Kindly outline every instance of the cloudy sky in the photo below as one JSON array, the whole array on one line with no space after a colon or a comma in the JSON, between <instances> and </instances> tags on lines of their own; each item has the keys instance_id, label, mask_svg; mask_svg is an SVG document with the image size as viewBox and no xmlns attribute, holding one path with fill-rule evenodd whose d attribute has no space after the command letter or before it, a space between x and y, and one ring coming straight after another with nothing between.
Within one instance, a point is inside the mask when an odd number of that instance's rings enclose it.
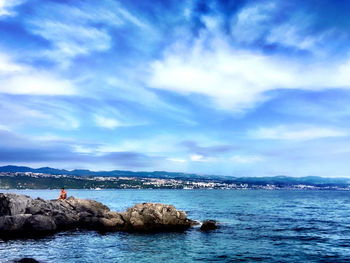
<instances>
[{"instance_id":1,"label":"cloudy sky","mask_svg":"<svg viewBox=\"0 0 350 263\"><path fill-rule=\"evenodd\" d=\"M0 165L15 164L35 167L48 166L67 169L84 168L95 170L160 170L241 176L272 176L276 175L301 176L350 176L350 34L350 1L300 0L291 1L277 0L168 1L164 0L92 0L88 1L48 0L0 0Z\"/></svg>"}]
</instances>

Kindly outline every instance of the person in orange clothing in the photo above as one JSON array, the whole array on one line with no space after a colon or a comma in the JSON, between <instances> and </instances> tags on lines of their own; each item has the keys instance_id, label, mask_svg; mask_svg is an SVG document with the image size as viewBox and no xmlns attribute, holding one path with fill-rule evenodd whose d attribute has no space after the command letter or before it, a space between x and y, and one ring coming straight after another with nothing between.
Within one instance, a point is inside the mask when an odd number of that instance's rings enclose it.
<instances>
[{"instance_id":1,"label":"person in orange clothing","mask_svg":"<svg viewBox=\"0 0 350 263\"><path fill-rule=\"evenodd\" d=\"M65 200L67 198L67 194L64 188L62 188L58 199L61 200Z\"/></svg>"}]
</instances>

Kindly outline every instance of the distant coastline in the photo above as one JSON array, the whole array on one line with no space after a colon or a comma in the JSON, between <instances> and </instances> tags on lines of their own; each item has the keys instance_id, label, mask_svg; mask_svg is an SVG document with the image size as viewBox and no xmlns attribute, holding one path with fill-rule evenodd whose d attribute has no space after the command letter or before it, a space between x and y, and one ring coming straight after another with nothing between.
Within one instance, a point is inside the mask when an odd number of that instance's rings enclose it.
<instances>
[{"instance_id":1,"label":"distant coastline","mask_svg":"<svg viewBox=\"0 0 350 263\"><path fill-rule=\"evenodd\" d=\"M301 177L300 178L283 176L267 177L239 177L205 176L181 173L155 172L107 171L95 172L87 170L76 170L70 171L51 168L48 167L36 169L20 166L4 166L0 168L0 189L58 189L62 187L70 189L92 189L96 190L107 189L233 189L254 189L277 190L281 189L302 190L350 190L350 180L346 178Z\"/></svg>"}]
</instances>

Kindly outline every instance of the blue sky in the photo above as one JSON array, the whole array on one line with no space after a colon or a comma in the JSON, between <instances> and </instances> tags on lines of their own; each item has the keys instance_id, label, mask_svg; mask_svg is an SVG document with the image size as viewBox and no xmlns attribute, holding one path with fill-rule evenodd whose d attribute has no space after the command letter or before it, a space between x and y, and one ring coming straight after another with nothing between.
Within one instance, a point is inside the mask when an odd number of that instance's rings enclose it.
<instances>
[{"instance_id":1,"label":"blue sky","mask_svg":"<svg viewBox=\"0 0 350 263\"><path fill-rule=\"evenodd\" d=\"M48 166L67 169L84 168L95 170L160 170L241 176L272 176L276 175L305 176L350 177L350 122L350 2L317 0L299 1L266 0L254 1L178 1L94 0L86 1L40 0L0 0L0 164L28 165L34 167Z\"/></svg>"}]
</instances>

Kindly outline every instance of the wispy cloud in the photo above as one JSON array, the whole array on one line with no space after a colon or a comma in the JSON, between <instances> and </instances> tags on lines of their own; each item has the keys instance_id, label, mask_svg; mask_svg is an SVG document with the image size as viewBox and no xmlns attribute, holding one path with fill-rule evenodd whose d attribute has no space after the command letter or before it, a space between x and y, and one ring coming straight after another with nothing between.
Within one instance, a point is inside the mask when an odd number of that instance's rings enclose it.
<instances>
[{"instance_id":1,"label":"wispy cloud","mask_svg":"<svg viewBox=\"0 0 350 263\"><path fill-rule=\"evenodd\" d=\"M71 95L75 93L75 86L71 81L44 70L39 70L30 66L17 63L10 56L0 53L0 93L13 94L42 95Z\"/></svg>"},{"instance_id":2,"label":"wispy cloud","mask_svg":"<svg viewBox=\"0 0 350 263\"><path fill-rule=\"evenodd\" d=\"M73 58L78 55L86 55L94 51L104 51L110 48L111 44L111 37L103 30L88 26L82 26L78 24L66 24L60 21L43 21L39 20L39 21L32 22L33 26L33 33L37 34L52 42L55 49L44 52L54 60L60 60L63 64L65 59L68 63L70 58Z\"/></svg>"},{"instance_id":3,"label":"wispy cloud","mask_svg":"<svg viewBox=\"0 0 350 263\"><path fill-rule=\"evenodd\" d=\"M225 109L238 111L250 108L266 98L266 93L273 90L286 89L319 90L333 88L350 88L350 57L345 57L343 61L335 63L331 62L324 63L320 62L315 62L311 64L306 64L295 61L285 62L282 56L268 55L232 49L224 40L219 38L212 43L211 49L207 49L203 42L199 41L193 46L166 52L163 59L157 61L152 64L153 73L149 81L149 85L154 88L167 90L182 94L200 94L210 97L214 103L213 107L219 107Z\"/></svg>"},{"instance_id":4,"label":"wispy cloud","mask_svg":"<svg viewBox=\"0 0 350 263\"><path fill-rule=\"evenodd\" d=\"M110 118L98 115L95 115L95 120L97 125L103 128L112 129L117 128L115 127L121 126L120 122L117 120L113 118Z\"/></svg>"},{"instance_id":5,"label":"wispy cloud","mask_svg":"<svg viewBox=\"0 0 350 263\"><path fill-rule=\"evenodd\" d=\"M302 30L293 24L283 24L283 25L273 28L269 34L267 38L267 42L273 44L277 44L275 43L281 44L287 47L293 47L297 48L301 50L309 50L312 52L317 52L317 45L323 38L325 34L329 34L326 32L319 35L313 36L303 35L298 31Z\"/></svg>"},{"instance_id":6,"label":"wispy cloud","mask_svg":"<svg viewBox=\"0 0 350 263\"><path fill-rule=\"evenodd\" d=\"M5 131L11 131L11 130L8 126L0 124L0 130Z\"/></svg>"},{"instance_id":7,"label":"wispy cloud","mask_svg":"<svg viewBox=\"0 0 350 263\"><path fill-rule=\"evenodd\" d=\"M153 88L170 91L185 96L196 94L203 95L212 102L211 107L234 111L245 111L256 107L267 100L271 91L290 89L302 90L349 89L350 77L350 58L347 51L342 57L338 57L339 51L339 46L343 46L348 38L343 32L338 32L333 25L326 25L322 16L317 13L311 14L307 12L309 5L286 4L280 1L249 2L236 13L228 17L220 13L218 9L209 4L205 6L211 11L199 14L202 26L198 37L189 42L187 30L182 38L164 51L163 57L151 63L151 76L148 83ZM231 30L227 35L227 28ZM286 13L289 7L291 12Z\"/></svg>"},{"instance_id":8,"label":"wispy cloud","mask_svg":"<svg viewBox=\"0 0 350 263\"><path fill-rule=\"evenodd\" d=\"M173 162L180 163L185 163L188 161L184 159L174 158L168 158L168 160Z\"/></svg>"},{"instance_id":9,"label":"wispy cloud","mask_svg":"<svg viewBox=\"0 0 350 263\"><path fill-rule=\"evenodd\" d=\"M337 137L341 137L348 136L348 133L342 130L333 128L324 127L304 126L300 127L290 126L279 126L275 127L261 127L254 131L250 131L249 133L253 138L258 139L283 140L309 140L326 138Z\"/></svg>"},{"instance_id":10,"label":"wispy cloud","mask_svg":"<svg viewBox=\"0 0 350 263\"><path fill-rule=\"evenodd\" d=\"M249 44L262 38L263 36L270 28L269 23L274 17L270 14L276 10L276 6L273 2L268 3L264 2L260 4L254 4L242 9L231 22L232 28L231 33L235 40L239 42L247 43Z\"/></svg>"},{"instance_id":11,"label":"wispy cloud","mask_svg":"<svg viewBox=\"0 0 350 263\"><path fill-rule=\"evenodd\" d=\"M205 159L203 155L193 154L195 155L191 155L190 157L191 161L198 162L205 162Z\"/></svg>"},{"instance_id":12,"label":"wispy cloud","mask_svg":"<svg viewBox=\"0 0 350 263\"><path fill-rule=\"evenodd\" d=\"M60 99L56 99L50 96L43 100L41 96L21 97L24 95L16 95L0 94L1 103L0 106L0 122L6 123L8 127L14 130L19 129L28 128L41 129L40 135L44 135L42 133L48 129L65 130L73 130L78 128L81 122L77 115L76 109ZM21 103L13 103L13 101L19 98L21 99Z\"/></svg>"},{"instance_id":13,"label":"wispy cloud","mask_svg":"<svg viewBox=\"0 0 350 263\"><path fill-rule=\"evenodd\" d=\"M262 161L264 159L260 156L254 155L235 155L231 157L231 160L236 163L247 164L258 162Z\"/></svg>"},{"instance_id":14,"label":"wispy cloud","mask_svg":"<svg viewBox=\"0 0 350 263\"><path fill-rule=\"evenodd\" d=\"M0 0L0 18L1 20L1 16L12 16L16 14L13 9L18 5L22 4L25 1L23 0Z\"/></svg>"},{"instance_id":15,"label":"wispy cloud","mask_svg":"<svg viewBox=\"0 0 350 263\"><path fill-rule=\"evenodd\" d=\"M75 6L64 3L46 3L42 5L40 9L34 10L36 17L29 17L27 21L29 30L34 34L38 35L51 42L52 48L46 50L43 54L54 60L59 62L64 66L68 66L75 57L81 55L88 55L92 53L108 51L112 46L112 37L111 28L118 28L128 24L145 29L146 25L120 5L117 1L105 1L102 3L98 1L80 2Z\"/></svg>"}]
</instances>

